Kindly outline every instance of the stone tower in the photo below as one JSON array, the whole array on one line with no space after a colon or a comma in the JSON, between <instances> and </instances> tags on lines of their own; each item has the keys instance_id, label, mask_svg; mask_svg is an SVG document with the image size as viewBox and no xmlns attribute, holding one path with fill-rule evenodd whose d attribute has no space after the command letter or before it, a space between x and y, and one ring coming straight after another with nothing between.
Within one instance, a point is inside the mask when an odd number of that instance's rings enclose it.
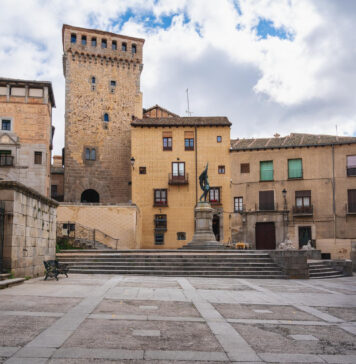
<instances>
[{"instance_id":1,"label":"stone tower","mask_svg":"<svg viewBox=\"0 0 356 364\"><path fill-rule=\"evenodd\" d=\"M127 202L131 199L130 130L130 122L134 117L142 118L142 95L140 91L140 77L143 66L142 61L142 54L144 39L129 37L103 31L80 28L67 25L63 25L62 33L63 49L63 69L66 83L65 94L65 154L64 201L77 202L91 202L114 203Z\"/></svg>"}]
</instances>

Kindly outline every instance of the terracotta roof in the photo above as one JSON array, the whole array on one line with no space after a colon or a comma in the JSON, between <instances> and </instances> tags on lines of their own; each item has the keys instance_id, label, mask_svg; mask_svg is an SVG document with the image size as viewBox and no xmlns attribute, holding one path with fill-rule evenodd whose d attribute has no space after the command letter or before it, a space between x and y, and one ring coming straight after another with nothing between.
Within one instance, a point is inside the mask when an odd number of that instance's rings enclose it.
<instances>
[{"instance_id":1,"label":"terracotta roof","mask_svg":"<svg viewBox=\"0 0 356 364\"><path fill-rule=\"evenodd\" d=\"M143 108L143 114L144 114L154 109L156 109L156 108L168 113L169 114L176 117L179 117L179 115L172 112L164 108L157 104L151 107L146 109L147 108Z\"/></svg>"},{"instance_id":2,"label":"terracotta roof","mask_svg":"<svg viewBox=\"0 0 356 364\"><path fill-rule=\"evenodd\" d=\"M262 138L240 139L231 140L231 151L253 150L264 149L285 148L298 147L323 146L330 145L334 144L336 145L345 144L356 143L356 137L341 137L329 135L301 134L299 133L291 133L290 135L283 137Z\"/></svg>"},{"instance_id":3,"label":"terracotta roof","mask_svg":"<svg viewBox=\"0 0 356 364\"><path fill-rule=\"evenodd\" d=\"M138 126L143 127L161 127L184 126L231 126L231 124L227 117L170 117L166 118L152 118L136 119L130 123L134 127Z\"/></svg>"}]
</instances>

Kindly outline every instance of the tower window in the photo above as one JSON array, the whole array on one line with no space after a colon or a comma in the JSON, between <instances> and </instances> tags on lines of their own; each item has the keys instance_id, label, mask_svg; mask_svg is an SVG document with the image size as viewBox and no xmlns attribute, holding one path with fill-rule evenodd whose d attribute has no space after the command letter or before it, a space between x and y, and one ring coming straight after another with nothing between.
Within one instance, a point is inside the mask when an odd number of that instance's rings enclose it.
<instances>
[{"instance_id":1,"label":"tower window","mask_svg":"<svg viewBox=\"0 0 356 364\"><path fill-rule=\"evenodd\" d=\"M122 45L122 51L126 52L127 50L127 43L123 42Z\"/></svg>"},{"instance_id":2,"label":"tower window","mask_svg":"<svg viewBox=\"0 0 356 364\"><path fill-rule=\"evenodd\" d=\"M96 83L96 78L93 76L91 79L91 83L94 84Z\"/></svg>"},{"instance_id":3,"label":"tower window","mask_svg":"<svg viewBox=\"0 0 356 364\"><path fill-rule=\"evenodd\" d=\"M117 50L117 43L114 39L114 41L112 41L112 50Z\"/></svg>"},{"instance_id":4,"label":"tower window","mask_svg":"<svg viewBox=\"0 0 356 364\"><path fill-rule=\"evenodd\" d=\"M96 149L94 148L85 148L85 160L91 161L95 161L96 159Z\"/></svg>"},{"instance_id":5,"label":"tower window","mask_svg":"<svg viewBox=\"0 0 356 364\"><path fill-rule=\"evenodd\" d=\"M11 120L3 119L1 121L1 128L2 130L11 131Z\"/></svg>"},{"instance_id":6,"label":"tower window","mask_svg":"<svg viewBox=\"0 0 356 364\"><path fill-rule=\"evenodd\" d=\"M81 43L82 45L86 45L87 43L87 38L84 34L81 39Z\"/></svg>"},{"instance_id":7,"label":"tower window","mask_svg":"<svg viewBox=\"0 0 356 364\"><path fill-rule=\"evenodd\" d=\"M101 48L107 48L107 40L106 39L102 39L101 44Z\"/></svg>"},{"instance_id":8,"label":"tower window","mask_svg":"<svg viewBox=\"0 0 356 364\"><path fill-rule=\"evenodd\" d=\"M222 136L217 136L217 142L220 143L222 142Z\"/></svg>"},{"instance_id":9,"label":"tower window","mask_svg":"<svg viewBox=\"0 0 356 364\"><path fill-rule=\"evenodd\" d=\"M76 43L76 34L72 33L71 36L71 43Z\"/></svg>"},{"instance_id":10,"label":"tower window","mask_svg":"<svg viewBox=\"0 0 356 364\"><path fill-rule=\"evenodd\" d=\"M34 154L34 164L42 164L42 152L39 151L35 151Z\"/></svg>"},{"instance_id":11,"label":"tower window","mask_svg":"<svg viewBox=\"0 0 356 364\"><path fill-rule=\"evenodd\" d=\"M132 47L132 54L136 54L137 52L137 48L135 44L133 44Z\"/></svg>"},{"instance_id":12,"label":"tower window","mask_svg":"<svg viewBox=\"0 0 356 364\"><path fill-rule=\"evenodd\" d=\"M96 37L93 37L91 40L91 45L94 47L98 46L97 45L97 41Z\"/></svg>"},{"instance_id":13,"label":"tower window","mask_svg":"<svg viewBox=\"0 0 356 364\"><path fill-rule=\"evenodd\" d=\"M105 122L109 122L109 115L110 114L106 113L104 115L104 120Z\"/></svg>"},{"instance_id":14,"label":"tower window","mask_svg":"<svg viewBox=\"0 0 356 364\"><path fill-rule=\"evenodd\" d=\"M116 81L112 80L110 82L110 86L112 87L116 87Z\"/></svg>"}]
</instances>

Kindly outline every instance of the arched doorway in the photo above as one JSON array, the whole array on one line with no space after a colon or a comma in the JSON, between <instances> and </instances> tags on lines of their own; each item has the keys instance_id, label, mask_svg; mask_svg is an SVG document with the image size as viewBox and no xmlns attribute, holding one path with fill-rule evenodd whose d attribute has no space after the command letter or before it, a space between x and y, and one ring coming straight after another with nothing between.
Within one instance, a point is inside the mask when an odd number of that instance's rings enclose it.
<instances>
[{"instance_id":1,"label":"arched doorway","mask_svg":"<svg viewBox=\"0 0 356 364\"><path fill-rule=\"evenodd\" d=\"M98 192L92 189L88 189L84 191L83 192L81 195L81 202L84 203L98 203L100 202L100 198Z\"/></svg>"},{"instance_id":2,"label":"arched doorway","mask_svg":"<svg viewBox=\"0 0 356 364\"><path fill-rule=\"evenodd\" d=\"M219 215L214 215L213 218L212 229L213 227L213 232L217 241L220 241L220 219Z\"/></svg>"}]
</instances>

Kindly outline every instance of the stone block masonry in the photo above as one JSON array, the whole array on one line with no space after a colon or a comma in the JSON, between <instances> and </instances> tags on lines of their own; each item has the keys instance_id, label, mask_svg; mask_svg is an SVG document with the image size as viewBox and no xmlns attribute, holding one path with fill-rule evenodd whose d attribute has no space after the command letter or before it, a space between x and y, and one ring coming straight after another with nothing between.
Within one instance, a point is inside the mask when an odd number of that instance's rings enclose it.
<instances>
[{"instance_id":1,"label":"stone block masonry","mask_svg":"<svg viewBox=\"0 0 356 364\"><path fill-rule=\"evenodd\" d=\"M0 229L4 232L1 244L3 248L0 252L0 269L7 270L11 270L15 276L28 276L35 277L43 274L44 269L43 264L43 260L55 259L56 245L56 214L57 202L51 200L31 189L17 182L8 182L4 181L0 183L0 200L4 209L4 222Z\"/></svg>"}]
</instances>

